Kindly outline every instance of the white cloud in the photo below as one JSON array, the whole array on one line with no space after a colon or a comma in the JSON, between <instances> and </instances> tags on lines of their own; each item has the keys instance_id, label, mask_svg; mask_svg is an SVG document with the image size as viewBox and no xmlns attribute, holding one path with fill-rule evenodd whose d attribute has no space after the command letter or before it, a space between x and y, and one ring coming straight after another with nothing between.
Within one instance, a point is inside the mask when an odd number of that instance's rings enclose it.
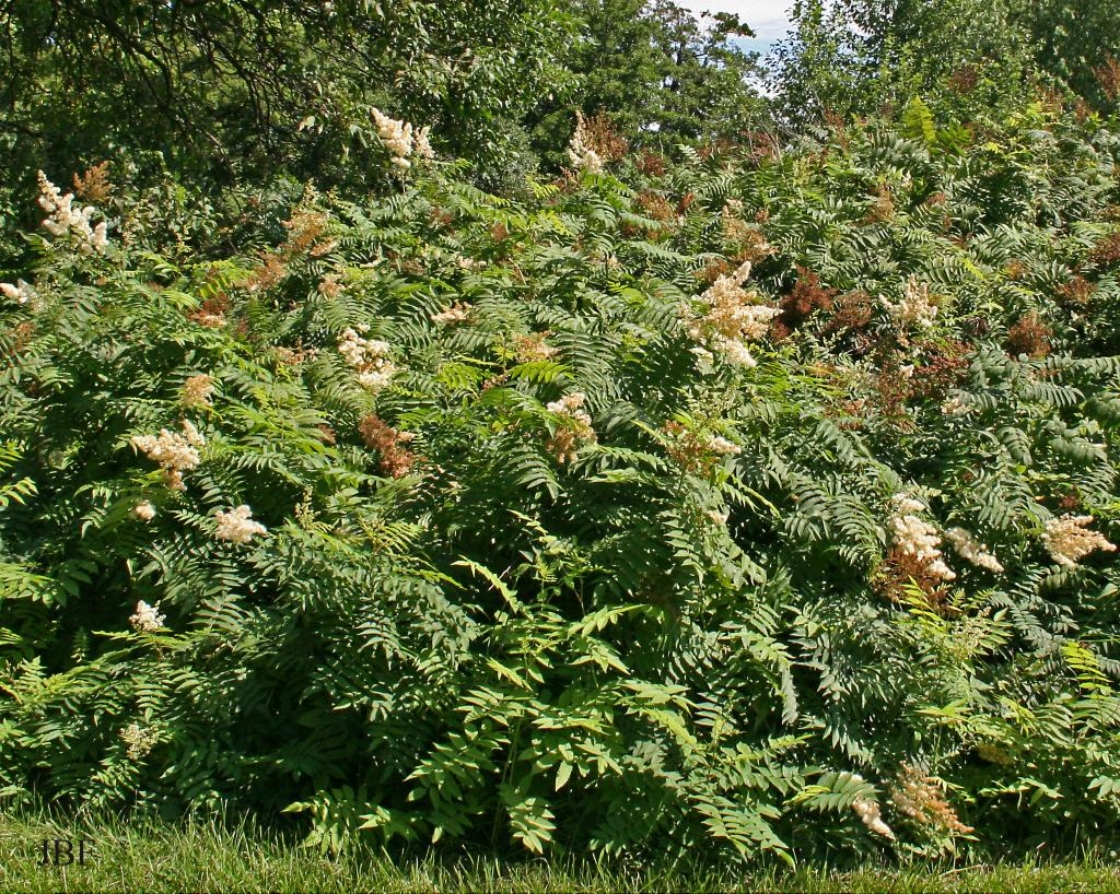
<instances>
[{"instance_id":1,"label":"white cloud","mask_svg":"<svg viewBox=\"0 0 1120 894\"><path fill-rule=\"evenodd\" d=\"M735 13L755 31L760 39L775 40L784 37L789 25L788 10L794 0L675 0L680 5L695 12L708 11L723 11Z\"/></svg>"}]
</instances>

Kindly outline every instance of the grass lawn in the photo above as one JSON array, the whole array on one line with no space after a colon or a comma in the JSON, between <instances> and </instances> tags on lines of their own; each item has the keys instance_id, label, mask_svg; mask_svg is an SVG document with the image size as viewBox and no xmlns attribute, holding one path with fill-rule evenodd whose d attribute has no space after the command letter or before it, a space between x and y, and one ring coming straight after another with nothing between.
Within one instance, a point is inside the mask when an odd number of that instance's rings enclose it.
<instances>
[{"instance_id":1,"label":"grass lawn","mask_svg":"<svg viewBox=\"0 0 1120 894\"><path fill-rule=\"evenodd\" d=\"M874 868L840 874L818 866L803 866L796 872L750 872L721 866L694 873L646 871L563 861L504 864L491 859L450 863L430 858L399 865L384 858L365 856L328 859L242 825L231 829L203 822L168 825L102 820L67 825L42 816L0 816L0 892L96 891L101 892L165 891L418 892L494 891L499 892L663 891L884 892L1120 892L1120 866L1089 862L1036 866L997 866ZM80 837L93 841L83 866L40 866L43 839Z\"/></svg>"}]
</instances>

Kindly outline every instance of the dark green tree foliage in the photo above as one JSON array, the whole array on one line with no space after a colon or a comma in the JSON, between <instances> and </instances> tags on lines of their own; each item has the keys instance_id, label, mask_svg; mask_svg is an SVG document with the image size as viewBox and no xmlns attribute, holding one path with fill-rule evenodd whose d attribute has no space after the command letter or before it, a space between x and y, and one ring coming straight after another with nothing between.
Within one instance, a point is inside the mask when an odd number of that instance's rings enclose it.
<instances>
[{"instance_id":1,"label":"dark green tree foliage","mask_svg":"<svg viewBox=\"0 0 1120 894\"><path fill-rule=\"evenodd\" d=\"M793 126L822 121L828 112L845 119L899 108L916 95L922 97L942 120L961 122L997 119L1021 102L1028 89L1031 58L1029 37L1013 18L1007 2L971 0L842 0L828 5L819 0L796 2L790 12L795 34L778 49L779 64L771 82L779 94L781 113Z\"/></svg>"},{"instance_id":2,"label":"dark green tree foliage","mask_svg":"<svg viewBox=\"0 0 1120 894\"><path fill-rule=\"evenodd\" d=\"M523 117L545 93L561 88L566 76L555 61L570 28L564 5L548 0L374 3L370 0L256 2L193 0L8 0L0 8L0 134L12 159L11 175L42 169L64 171L123 152L160 151L173 170L228 181L235 176L260 178L282 173L322 181L367 184L372 165L369 108L375 105L437 127L445 146L493 176L516 150L516 132Z\"/></svg>"},{"instance_id":3,"label":"dark green tree foliage","mask_svg":"<svg viewBox=\"0 0 1120 894\"><path fill-rule=\"evenodd\" d=\"M1099 0L1078 3L1071 0L996 0L990 3L977 0L843 0L829 4L816 0L805 0L792 6L795 34L778 49L779 66L771 82L779 96L780 114L795 127L822 120L828 111L843 118L875 114L887 107L897 108L919 95L941 120L960 122L998 120L1031 96L1037 84L1060 89L1101 113L1114 112L1120 91L1120 13L1116 4Z\"/></svg>"},{"instance_id":4,"label":"dark green tree foliage","mask_svg":"<svg viewBox=\"0 0 1120 894\"><path fill-rule=\"evenodd\" d=\"M1092 108L1102 112L1116 111L1120 91L1120 7L1106 0L1047 0L1043 2L1027 2L1016 0L1012 4L1014 19L1033 39L1040 68L1073 94L1086 100Z\"/></svg>"},{"instance_id":5,"label":"dark green tree foliage","mask_svg":"<svg viewBox=\"0 0 1120 894\"><path fill-rule=\"evenodd\" d=\"M573 16L580 22L579 35L563 61L578 80L572 99L588 117L604 110L616 124L618 132L636 146L674 147L679 143L736 137L744 131L760 127L770 119L757 89L757 57L742 52L730 42L734 38L753 34L747 25L726 12L699 18L669 0L583 0L574 6ZM561 144L571 130L571 107L557 104L537 129L546 146Z\"/></svg>"}]
</instances>

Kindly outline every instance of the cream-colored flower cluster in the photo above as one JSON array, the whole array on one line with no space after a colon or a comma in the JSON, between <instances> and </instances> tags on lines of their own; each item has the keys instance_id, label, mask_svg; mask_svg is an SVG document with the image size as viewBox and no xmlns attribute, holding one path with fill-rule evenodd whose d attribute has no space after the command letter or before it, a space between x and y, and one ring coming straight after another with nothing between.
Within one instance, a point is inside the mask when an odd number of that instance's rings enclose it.
<instances>
[{"instance_id":1,"label":"cream-colored flower cluster","mask_svg":"<svg viewBox=\"0 0 1120 894\"><path fill-rule=\"evenodd\" d=\"M710 436L707 441L706 445L711 452L720 455L738 455L742 453L742 448L728 439L721 436Z\"/></svg>"},{"instance_id":2,"label":"cream-colored flower cluster","mask_svg":"<svg viewBox=\"0 0 1120 894\"><path fill-rule=\"evenodd\" d=\"M392 164L404 171L411 167L410 155L425 160L434 159L434 153L429 142L430 127L414 129L412 124L390 118L374 107L371 115L377 127L380 139L392 156Z\"/></svg>"},{"instance_id":3,"label":"cream-colored flower cluster","mask_svg":"<svg viewBox=\"0 0 1120 894\"><path fill-rule=\"evenodd\" d=\"M699 298L708 305L706 312L699 317L689 304L681 307L681 315L686 324L689 337L711 351L719 353L731 364L752 367L757 363L743 341L758 340L765 336L774 317L780 314L779 308L753 303L758 296L743 289L742 285L751 273L751 262L745 262L733 274L720 276Z\"/></svg>"},{"instance_id":4,"label":"cream-colored flower cluster","mask_svg":"<svg viewBox=\"0 0 1120 894\"><path fill-rule=\"evenodd\" d=\"M457 323L464 322L468 319L472 306L468 303L458 301L439 313L432 315L431 320L439 325L451 325Z\"/></svg>"},{"instance_id":5,"label":"cream-colored flower cluster","mask_svg":"<svg viewBox=\"0 0 1120 894\"><path fill-rule=\"evenodd\" d=\"M868 829L873 832L890 840L895 840L895 834L882 818L879 803L865 796L858 796L851 805L853 810ZM858 774L852 774L852 780L856 782L862 782L863 778Z\"/></svg>"},{"instance_id":6,"label":"cream-colored flower cluster","mask_svg":"<svg viewBox=\"0 0 1120 894\"><path fill-rule=\"evenodd\" d=\"M907 282L902 300L896 304L885 298L880 300L897 327L904 330L913 327L928 329L933 325L938 311L937 305L930 300L929 286L918 281L916 277L911 276Z\"/></svg>"},{"instance_id":7,"label":"cream-colored flower cluster","mask_svg":"<svg viewBox=\"0 0 1120 894\"><path fill-rule=\"evenodd\" d=\"M945 797L942 781L904 763L896 780L890 787L892 807L902 815L923 826L931 827L944 834L967 834L975 830L962 823L954 810Z\"/></svg>"},{"instance_id":8,"label":"cream-colored flower cluster","mask_svg":"<svg viewBox=\"0 0 1120 894\"><path fill-rule=\"evenodd\" d=\"M246 505L241 505L227 512L218 511L215 515L217 524L215 537L220 540L241 544L248 543L254 536L267 534L267 528L258 522L252 520L252 513L250 507Z\"/></svg>"},{"instance_id":9,"label":"cream-colored flower cluster","mask_svg":"<svg viewBox=\"0 0 1120 894\"><path fill-rule=\"evenodd\" d=\"M548 446L560 463L575 461L578 447L596 440L591 418L583 408L586 398L583 392L573 392L556 401L550 402L545 406L548 411L563 418L564 424L558 427Z\"/></svg>"},{"instance_id":10,"label":"cream-colored flower cluster","mask_svg":"<svg viewBox=\"0 0 1120 894\"><path fill-rule=\"evenodd\" d=\"M141 600L137 604L135 613L129 617L129 621L132 627L139 632L155 632L163 627L166 616L158 611L158 603L154 607Z\"/></svg>"},{"instance_id":11,"label":"cream-colored flower cluster","mask_svg":"<svg viewBox=\"0 0 1120 894\"><path fill-rule=\"evenodd\" d=\"M989 551L988 547L980 542L968 531L959 527L955 527L945 530L945 539L952 544L956 552L963 558L974 565L996 573L1001 573L1005 570L994 554Z\"/></svg>"},{"instance_id":12,"label":"cream-colored flower cluster","mask_svg":"<svg viewBox=\"0 0 1120 894\"><path fill-rule=\"evenodd\" d=\"M39 170L38 179L40 194L38 200L40 207L50 215L41 225L56 238L70 235L78 249L84 254L104 251L108 245L106 221L102 221L91 227L91 219L98 212L94 207L75 205L73 193L62 194L60 189L50 182L43 172Z\"/></svg>"},{"instance_id":13,"label":"cream-colored flower cluster","mask_svg":"<svg viewBox=\"0 0 1120 894\"><path fill-rule=\"evenodd\" d=\"M1055 561L1065 567L1074 567L1080 559L1094 550L1114 551L1118 548L1097 531L1085 530L1093 520L1093 516L1076 516L1066 514L1058 518L1048 521L1042 539L1043 544Z\"/></svg>"},{"instance_id":14,"label":"cream-colored flower cluster","mask_svg":"<svg viewBox=\"0 0 1120 894\"><path fill-rule=\"evenodd\" d=\"M546 330L546 332L514 337L517 360L521 363L541 362L550 360L559 353L559 349L546 343L545 338L552 333Z\"/></svg>"},{"instance_id":15,"label":"cream-colored flower cluster","mask_svg":"<svg viewBox=\"0 0 1120 894\"><path fill-rule=\"evenodd\" d=\"M892 499L894 510L890 523L893 544L898 550L922 563L929 574L942 580L952 580L957 576L945 563L939 548L941 540L936 528L928 522L918 517L918 513L925 512L928 507L919 500L905 494L896 494Z\"/></svg>"},{"instance_id":16,"label":"cream-colored flower cluster","mask_svg":"<svg viewBox=\"0 0 1120 894\"><path fill-rule=\"evenodd\" d=\"M388 385L398 369L389 357L390 347L387 342L375 339L366 340L354 329L348 328L342 334L339 344L339 351L349 366L357 370L359 384L364 388L375 393ZM357 327L361 332L366 331L365 327Z\"/></svg>"},{"instance_id":17,"label":"cream-colored flower cluster","mask_svg":"<svg viewBox=\"0 0 1120 894\"><path fill-rule=\"evenodd\" d=\"M577 168L595 174L601 173L604 166L603 158L589 145L590 135L584 118L581 112L577 111L577 121L576 128L571 138L568 150L568 156L573 165Z\"/></svg>"},{"instance_id":18,"label":"cream-colored flower cluster","mask_svg":"<svg viewBox=\"0 0 1120 894\"><path fill-rule=\"evenodd\" d=\"M156 516L156 510L153 504L147 500L143 500L132 507L131 514L136 518L145 522L151 521Z\"/></svg>"},{"instance_id":19,"label":"cream-colored flower cluster","mask_svg":"<svg viewBox=\"0 0 1120 894\"><path fill-rule=\"evenodd\" d=\"M943 415L958 417L966 415L972 412L973 407L969 404L965 403L959 395L954 395L941 404L941 411Z\"/></svg>"},{"instance_id":20,"label":"cream-colored flower cluster","mask_svg":"<svg viewBox=\"0 0 1120 894\"><path fill-rule=\"evenodd\" d=\"M127 755L130 760L136 761L141 759L149 753L159 741L158 733L153 728L142 728L135 722L119 732L120 738L128 745Z\"/></svg>"},{"instance_id":21,"label":"cream-colored flower cluster","mask_svg":"<svg viewBox=\"0 0 1120 894\"><path fill-rule=\"evenodd\" d=\"M196 468L200 461L199 448L205 444L205 439L189 421L183 420L183 435L162 428L158 436L146 435L137 435L130 440L133 447L143 453L151 460L158 463L164 469L169 487L176 490L185 490L182 473Z\"/></svg>"},{"instance_id":22,"label":"cream-colored flower cluster","mask_svg":"<svg viewBox=\"0 0 1120 894\"><path fill-rule=\"evenodd\" d=\"M188 378L184 384L181 395L181 401L184 407L191 408L209 407L215 386L213 377L206 375L197 375Z\"/></svg>"},{"instance_id":23,"label":"cream-colored flower cluster","mask_svg":"<svg viewBox=\"0 0 1120 894\"><path fill-rule=\"evenodd\" d=\"M32 302L37 296L35 291L24 279L18 279L16 284L4 283L0 283L0 291L5 297L22 305L26 305Z\"/></svg>"}]
</instances>

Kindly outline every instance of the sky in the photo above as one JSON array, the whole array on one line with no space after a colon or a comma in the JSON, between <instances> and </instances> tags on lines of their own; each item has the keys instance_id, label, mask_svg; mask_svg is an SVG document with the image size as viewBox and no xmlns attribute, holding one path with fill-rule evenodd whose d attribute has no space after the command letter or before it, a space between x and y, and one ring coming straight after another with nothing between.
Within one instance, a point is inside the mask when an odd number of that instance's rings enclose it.
<instances>
[{"instance_id":1,"label":"sky","mask_svg":"<svg viewBox=\"0 0 1120 894\"><path fill-rule=\"evenodd\" d=\"M784 37L789 23L787 13L794 0L677 0L677 4L695 12L704 11L725 11L735 13L755 30L759 39L768 43Z\"/></svg>"}]
</instances>

